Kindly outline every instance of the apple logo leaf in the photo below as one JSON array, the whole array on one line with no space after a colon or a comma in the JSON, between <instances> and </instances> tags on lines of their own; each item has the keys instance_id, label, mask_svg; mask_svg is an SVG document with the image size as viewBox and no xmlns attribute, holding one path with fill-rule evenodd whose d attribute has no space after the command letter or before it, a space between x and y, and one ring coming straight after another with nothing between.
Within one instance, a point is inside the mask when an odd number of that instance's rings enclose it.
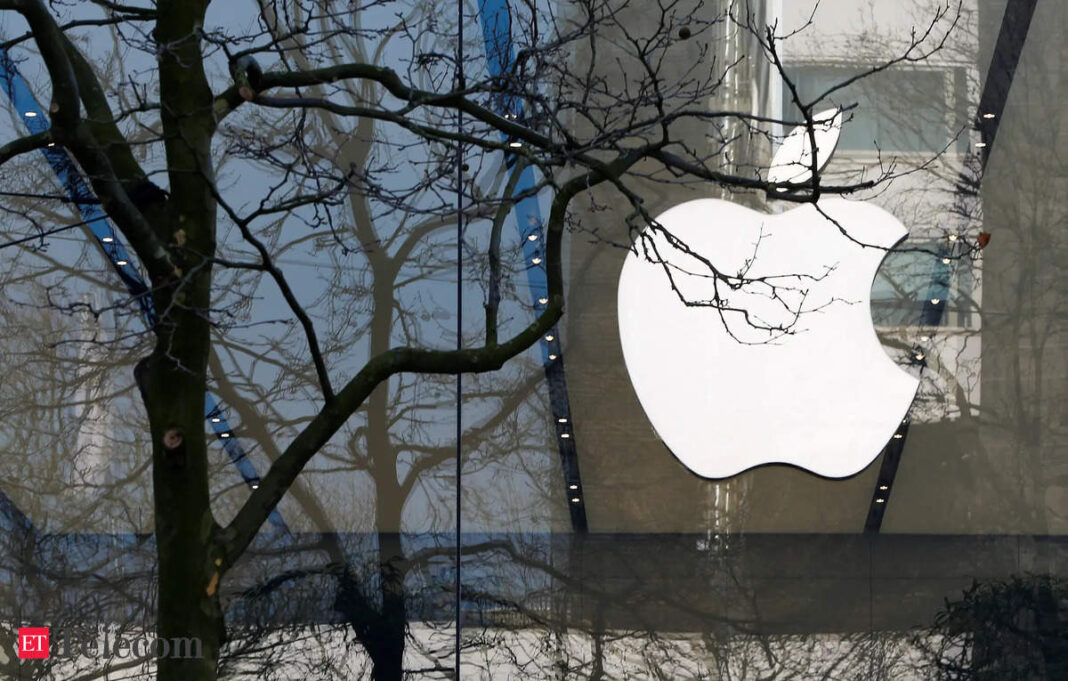
<instances>
[{"instance_id":1,"label":"apple logo leaf","mask_svg":"<svg viewBox=\"0 0 1068 681\"><path fill-rule=\"evenodd\" d=\"M813 133L810 137L807 125L797 126L784 138L781 145L774 155L768 171L768 181L774 183L803 184L811 180L813 160L812 137L815 138L816 151L815 156L817 172L822 171L829 162L838 143L843 121L843 111L836 107L813 115Z\"/></svg>"}]
</instances>

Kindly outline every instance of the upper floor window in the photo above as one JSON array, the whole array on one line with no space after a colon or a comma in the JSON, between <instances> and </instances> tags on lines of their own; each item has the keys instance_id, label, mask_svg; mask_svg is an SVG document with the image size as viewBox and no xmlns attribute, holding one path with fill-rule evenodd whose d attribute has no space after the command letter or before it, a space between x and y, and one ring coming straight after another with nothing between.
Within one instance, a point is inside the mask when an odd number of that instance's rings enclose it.
<instances>
[{"instance_id":1,"label":"upper floor window","mask_svg":"<svg viewBox=\"0 0 1068 681\"><path fill-rule=\"evenodd\" d=\"M857 106L849 112L837 149L846 151L938 153L944 149L961 153L968 151L967 130L960 134L966 118L964 70L957 68L909 68L899 67L866 76L830 94L813 108L818 111L835 106ZM838 84L865 72L864 67L822 64L787 67L787 75L792 80L803 103L809 103ZM783 117L788 120L801 120L801 113L785 80L782 85Z\"/></svg>"},{"instance_id":2,"label":"upper floor window","mask_svg":"<svg viewBox=\"0 0 1068 681\"><path fill-rule=\"evenodd\" d=\"M944 241L909 240L904 249L890 252L877 273L871 291L871 309L873 320L879 326L898 326L902 325L971 327L976 304L974 299L975 285L972 261L968 258L951 258Z\"/></svg>"}]
</instances>

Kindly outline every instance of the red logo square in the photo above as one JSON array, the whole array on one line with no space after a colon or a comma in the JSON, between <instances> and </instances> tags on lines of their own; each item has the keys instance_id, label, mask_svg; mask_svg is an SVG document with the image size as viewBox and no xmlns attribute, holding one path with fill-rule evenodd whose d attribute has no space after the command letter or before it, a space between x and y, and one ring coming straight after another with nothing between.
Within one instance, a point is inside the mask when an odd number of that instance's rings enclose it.
<instances>
[{"instance_id":1,"label":"red logo square","mask_svg":"<svg viewBox=\"0 0 1068 681\"><path fill-rule=\"evenodd\" d=\"M19 628L18 633L18 657L21 659L47 659L49 656L49 628L45 627L36 627L34 628Z\"/></svg>"}]
</instances>

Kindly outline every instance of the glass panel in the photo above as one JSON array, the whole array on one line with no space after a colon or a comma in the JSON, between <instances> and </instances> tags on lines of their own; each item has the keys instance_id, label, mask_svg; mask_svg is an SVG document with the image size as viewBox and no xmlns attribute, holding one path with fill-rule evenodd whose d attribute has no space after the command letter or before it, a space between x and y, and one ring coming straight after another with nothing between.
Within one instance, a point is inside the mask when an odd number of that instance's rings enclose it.
<instances>
[{"instance_id":1,"label":"glass panel","mask_svg":"<svg viewBox=\"0 0 1068 681\"><path fill-rule=\"evenodd\" d=\"M877 273L872 288L872 317L877 325L894 326L912 324L934 326L969 327L972 322L972 311L975 300L974 264L969 258L963 262L953 255L952 245L942 241L924 242L912 238L902 249L890 253Z\"/></svg>"},{"instance_id":2,"label":"glass panel","mask_svg":"<svg viewBox=\"0 0 1068 681\"><path fill-rule=\"evenodd\" d=\"M954 144L962 130L952 126L956 121L964 119L964 101L955 101L955 84L959 76L955 67L938 69L892 68L870 76L862 67L838 65L792 66L785 74L782 97L786 118L797 121L804 120L796 102L814 107L816 111L836 106L850 109L839 144L842 151L886 151L923 152L949 146L959 151L967 151L966 139Z\"/></svg>"},{"instance_id":3,"label":"glass panel","mask_svg":"<svg viewBox=\"0 0 1068 681\"><path fill-rule=\"evenodd\" d=\"M199 3L0 3L3 120L0 162L0 677L24 679L581 679L1052 681L1068 678L1068 367L1064 39L1068 5L1011 0L582 2L370 3L284 1L211 3L202 22L191 17ZM768 167L804 114L835 106L846 110L833 158L821 147L817 183L767 184ZM707 478L697 464L746 459L739 473ZM813 472L828 451L847 461L840 478ZM653 274L628 290L631 266Z\"/></svg>"}]
</instances>

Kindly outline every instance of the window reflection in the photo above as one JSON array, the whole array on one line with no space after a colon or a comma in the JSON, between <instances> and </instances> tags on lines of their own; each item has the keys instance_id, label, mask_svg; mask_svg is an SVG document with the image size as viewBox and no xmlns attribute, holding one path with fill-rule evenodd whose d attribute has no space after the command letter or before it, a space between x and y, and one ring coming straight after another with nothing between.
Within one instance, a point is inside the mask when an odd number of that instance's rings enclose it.
<instances>
[{"instance_id":1,"label":"window reflection","mask_svg":"<svg viewBox=\"0 0 1068 681\"><path fill-rule=\"evenodd\" d=\"M947 149L960 153L968 152L968 131L963 126L968 105L963 96L966 71L961 67L929 68L892 67L869 77L864 66L831 64L790 65L783 83L784 116L791 120L804 120L790 87L791 81L801 103L808 104L825 95L820 106L856 107L850 110L840 139L839 150L858 152L929 152Z\"/></svg>"}]
</instances>

